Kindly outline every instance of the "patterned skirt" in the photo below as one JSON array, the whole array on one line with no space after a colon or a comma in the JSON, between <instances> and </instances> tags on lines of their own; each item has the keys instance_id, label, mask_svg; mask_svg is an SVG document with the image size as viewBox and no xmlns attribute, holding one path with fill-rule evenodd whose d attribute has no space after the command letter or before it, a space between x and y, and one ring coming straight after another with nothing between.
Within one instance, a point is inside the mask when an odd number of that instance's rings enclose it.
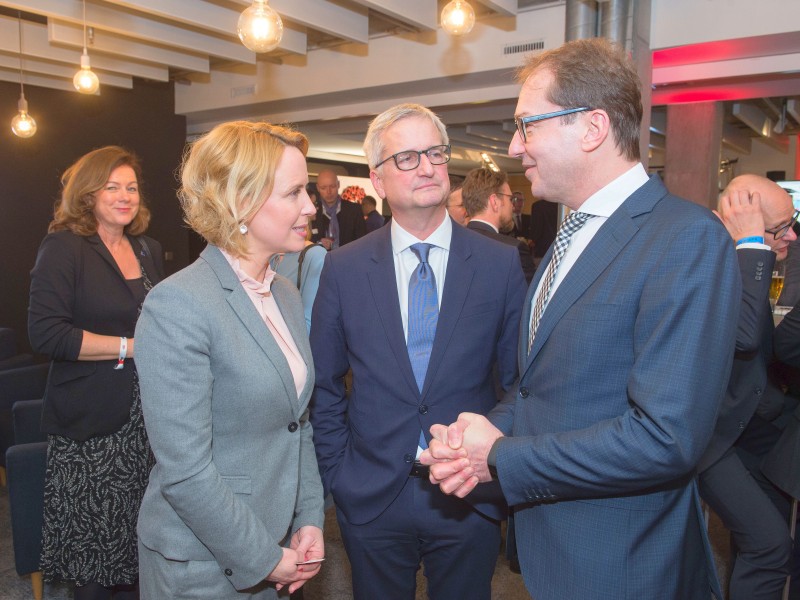
<instances>
[{"instance_id":1,"label":"patterned skirt","mask_svg":"<svg viewBox=\"0 0 800 600\"><path fill-rule=\"evenodd\" d=\"M96 582L106 587L136 583L138 576L137 541L136 530L138 512L154 460L146 435L141 407L138 377L134 374L133 398L129 420L122 428L110 435L97 437L81 442L57 435L48 435L47 468L44 495L43 547L40 565L45 581L74 581L78 586Z\"/></svg>"}]
</instances>

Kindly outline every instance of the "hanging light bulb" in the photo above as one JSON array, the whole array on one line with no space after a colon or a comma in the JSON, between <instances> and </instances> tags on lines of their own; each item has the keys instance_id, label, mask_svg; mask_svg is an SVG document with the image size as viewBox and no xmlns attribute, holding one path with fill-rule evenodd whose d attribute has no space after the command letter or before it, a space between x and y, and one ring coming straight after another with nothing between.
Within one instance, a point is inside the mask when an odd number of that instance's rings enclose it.
<instances>
[{"instance_id":1,"label":"hanging light bulb","mask_svg":"<svg viewBox=\"0 0 800 600\"><path fill-rule=\"evenodd\" d=\"M35 120L28 113L28 104L24 94L22 67L22 36L21 15L18 11L18 22L19 36L18 36L20 56L19 60L20 70L20 82L21 94L18 103L18 113L12 120L11 124L12 132L17 136L23 138L28 138L33 136L37 130L37 125Z\"/></svg>"},{"instance_id":2,"label":"hanging light bulb","mask_svg":"<svg viewBox=\"0 0 800 600\"><path fill-rule=\"evenodd\" d=\"M80 70L76 73L73 79L73 84L78 92L89 95L97 93L99 86L99 80L96 74L91 70L90 61L87 49L86 5L86 1L83 0L83 51L80 62L81 66Z\"/></svg>"},{"instance_id":3,"label":"hanging light bulb","mask_svg":"<svg viewBox=\"0 0 800 600\"><path fill-rule=\"evenodd\" d=\"M451 35L457 36L466 34L470 32L474 26L475 22L475 14L474 10L466 0L452 0L443 9L441 13L441 24L444 30Z\"/></svg>"},{"instance_id":4,"label":"hanging light bulb","mask_svg":"<svg viewBox=\"0 0 800 600\"><path fill-rule=\"evenodd\" d=\"M244 46L257 53L264 53L274 50L280 43L283 33L283 24L279 14L267 5L266 0L254 0L252 5L243 11L238 19L237 33Z\"/></svg>"},{"instance_id":5,"label":"hanging light bulb","mask_svg":"<svg viewBox=\"0 0 800 600\"><path fill-rule=\"evenodd\" d=\"M12 132L17 136L23 138L30 138L36 133L37 129L36 121L28 113L28 104L22 92L18 104L18 114L12 120L11 124Z\"/></svg>"},{"instance_id":6,"label":"hanging light bulb","mask_svg":"<svg viewBox=\"0 0 800 600\"><path fill-rule=\"evenodd\" d=\"M99 80L96 74L91 69L90 60L85 46L81 58L81 68L75 75L73 79L73 84L77 91L84 94L95 94L99 88Z\"/></svg>"}]
</instances>

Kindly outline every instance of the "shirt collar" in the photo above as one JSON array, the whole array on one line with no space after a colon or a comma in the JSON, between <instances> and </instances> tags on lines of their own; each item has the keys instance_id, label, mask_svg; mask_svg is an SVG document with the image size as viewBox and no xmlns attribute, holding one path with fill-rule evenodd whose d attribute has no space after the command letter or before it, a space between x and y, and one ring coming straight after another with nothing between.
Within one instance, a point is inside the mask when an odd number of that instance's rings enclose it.
<instances>
[{"instance_id":1,"label":"shirt collar","mask_svg":"<svg viewBox=\"0 0 800 600\"><path fill-rule=\"evenodd\" d=\"M588 198L577 211L595 216L610 217L619 206L638 189L648 181L648 176L642 164L637 164Z\"/></svg>"},{"instance_id":2,"label":"shirt collar","mask_svg":"<svg viewBox=\"0 0 800 600\"><path fill-rule=\"evenodd\" d=\"M471 222L479 222L489 226L495 233L499 233L499 229L493 225L493 224L481 219L475 218L474 218L469 221Z\"/></svg>"},{"instance_id":3,"label":"shirt collar","mask_svg":"<svg viewBox=\"0 0 800 600\"><path fill-rule=\"evenodd\" d=\"M245 289L263 296L269 295L271 290L271 284L275 276L275 272L268 265L263 282L259 282L247 274L241 267L240 259L231 255L224 250L219 249L232 268L237 277Z\"/></svg>"},{"instance_id":4,"label":"shirt collar","mask_svg":"<svg viewBox=\"0 0 800 600\"><path fill-rule=\"evenodd\" d=\"M395 218L391 220L391 237L393 253L398 254L409 248L412 244L423 242L449 251L452 233L452 221L446 211L444 211L443 221L432 233L426 240L420 240L400 226Z\"/></svg>"}]
</instances>

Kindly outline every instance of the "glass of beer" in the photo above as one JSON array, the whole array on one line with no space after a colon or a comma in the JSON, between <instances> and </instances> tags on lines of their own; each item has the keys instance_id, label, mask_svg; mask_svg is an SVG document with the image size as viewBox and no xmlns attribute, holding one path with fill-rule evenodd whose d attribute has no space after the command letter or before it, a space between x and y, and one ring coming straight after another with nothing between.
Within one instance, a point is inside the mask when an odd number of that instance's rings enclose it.
<instances>
[{"instance_id":1,"label":"glass of beer","mask_svg":"<svg viewBox=\"0 0 800 600\"><path fill-rule=\"evenodd\" d=\"M780 268L773 271L769 294L770 303L773 309L773 310L782 291L784 283L784 274L783 269Z\"/></svg>"}]
</instances>

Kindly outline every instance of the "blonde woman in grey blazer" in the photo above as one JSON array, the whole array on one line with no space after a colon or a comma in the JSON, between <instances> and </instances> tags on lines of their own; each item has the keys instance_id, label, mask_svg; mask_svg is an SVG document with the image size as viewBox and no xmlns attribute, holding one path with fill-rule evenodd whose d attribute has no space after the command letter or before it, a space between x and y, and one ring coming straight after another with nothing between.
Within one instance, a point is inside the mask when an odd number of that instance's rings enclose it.
<instances>
[{"instance_id":1,"label":"blonde woman in grey blazer","mask_svg":"<svg viewBox=\"0 0 800 600\"><path fill-rule=\"evenodd\" d=\"M308 218L315 210L307 195L306 138L298 132L264 123L234 122L220 125L194 143L183 162L180 195L187 223L210 243L196 262L155 287L146 300L136 329L137 353L145 425L156 460L140 511L138 524L141 596L147 600L192 599L276 598L279 589L296 590L319 571L323 551L323 498L307 408L315 377L300 297L293 284L268 268L270 258L277 253L298 251L303 248Z\"/></svg>"}]
</instances>

